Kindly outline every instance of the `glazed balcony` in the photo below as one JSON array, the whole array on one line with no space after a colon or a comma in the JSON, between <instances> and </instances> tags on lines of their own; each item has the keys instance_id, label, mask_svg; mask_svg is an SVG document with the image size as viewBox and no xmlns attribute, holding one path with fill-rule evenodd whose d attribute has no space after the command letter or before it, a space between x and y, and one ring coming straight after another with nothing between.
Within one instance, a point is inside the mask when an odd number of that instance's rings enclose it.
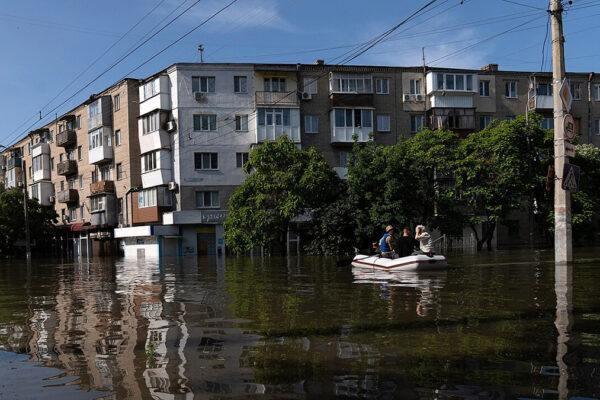
<instances>
[{"instance_id":1,"label":"glazed balcony","mask_svg":"<svg viewBox=\"0 0 600 400\"><path fill-rule=\"evenodd\" d=\"M299 105L299 101L297 91L284 92L258 91L255 94L255 100L256 106L295 106Z\"/></svg>"},{"instance_id":2,"label":"glazed balcony","mask_svg":"<svg viewBox=\"0 0 600 400\"><path fill-rule=\"evenodd\" d=\"M22 161L21 157L14 157L14 156L8 160L7 163L7 169L20 168L21 168L22 162Z\"/></svg>"},{"instance_id":3,"label":"glazed balcony","mask_svg":"<svg viewBox=\"0 0 600 400\"><path fill-rule=\"evenodd\" d=\"M90 189L91 195L99 194L104 193L113 193L115 192L115 188L114 181L110 180L105 180L107 181L100 181L93 183L90 185Z\"/></svg>"},{"instance_id":4,"label":"glazed balcony","mask_svg":"<svg viewBox=\"0 0 600 400\"><path fill-rule=\"evenodd\" d=\"M79 199L78 190L74 189L69 189L61 191L58 194L57 199L59 203L74 203L78 202Z\"/></svg>"},{"instance_id":5,"label":"glazed balcony","mask_svg":"<svg viewBox=\"0 0 600 400\"><path fill-rule=\"evenodd\" d=\"M75 131L71 129L70 130L66 130L58 133L56 136L56 145L60 147L66 147L71 146L76 144L77 140L77 136Z\"/></svg>"},{"instance_id":6,"label":"glazed balcony","mask_svg":"<svg viewBox=\"0 0 600 400\"><path fill-rule=\"evenodd\" d=\"M59 163L58 162L57 169L57 174L62 176L66 176L76 174L77 172L77 162L74 160L66 160Z\"/></svg>"}]
</instances>

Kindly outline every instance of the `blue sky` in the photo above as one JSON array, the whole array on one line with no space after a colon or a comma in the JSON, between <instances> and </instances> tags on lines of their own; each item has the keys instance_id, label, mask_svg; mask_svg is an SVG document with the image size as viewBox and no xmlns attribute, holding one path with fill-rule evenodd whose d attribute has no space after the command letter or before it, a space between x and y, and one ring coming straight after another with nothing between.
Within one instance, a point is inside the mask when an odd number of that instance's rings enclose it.
<instances>
[{"instance_id":1,"label":"blue sky","mask_svg":"<svg viewBox=\"0 0 600 400\"><path fill-rule=\"evenodd\" d=\"M229 2L231 0L202 0L159 34L58 109L52 110L95 78L162 21L169 21L197 0L107 0L100 2L73 0L23 0L19 2L5 2L0 12L0 35L4 52L0 62L0 144L8 144L24 134L26 129L37 120L39 111L46 117L35 126L39 126L117 81ZM389 29L428 2L424 0L375 0L367 1L335 0L239 0L228 9L130 75L137 78L149 75L175 62L199 62L197 44L204 44L204 62L313 63L317 58L333 64L347 51ZM406 66L422 64L421 46L425 47L427 64L433 66L479 68L488 63L498 63L502 70L540 70L542 66L542 49L546 33L548 0L438 0L423 15L400 28L386 40L350 63L355 64L394 65ZM600 0L574 0L564 18L566 45L566 64L569 71L600 71L596 65L600 59L600 45L595 36L600 15ZM548 32L544 70L549 71L551 67L550 38ZM154 10L116 45L118 39L151 10ZM82 74L97 58L113 45L114 47ZM80 74L80 78L68 86Z\"/></svg>"}]
</instances>

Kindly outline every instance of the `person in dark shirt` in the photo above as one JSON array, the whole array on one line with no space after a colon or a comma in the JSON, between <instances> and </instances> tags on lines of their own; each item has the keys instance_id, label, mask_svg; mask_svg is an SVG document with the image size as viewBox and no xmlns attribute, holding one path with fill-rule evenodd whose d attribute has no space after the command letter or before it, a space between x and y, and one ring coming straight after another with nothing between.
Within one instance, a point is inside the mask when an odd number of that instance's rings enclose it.
<instances>
[{"instance_id":1,"label":"person in dark shirt","mask_svg":"<svg viewBox=\"0 0 600 400\"><path fill-rule=\"evenodd\" d=\"M398 253L400 257L404 257L408 256L412 254L415 247L416 242L410 232L410 228L404 226L402 235L399 239L398 248Z\"/></svg>"}]
</instances>

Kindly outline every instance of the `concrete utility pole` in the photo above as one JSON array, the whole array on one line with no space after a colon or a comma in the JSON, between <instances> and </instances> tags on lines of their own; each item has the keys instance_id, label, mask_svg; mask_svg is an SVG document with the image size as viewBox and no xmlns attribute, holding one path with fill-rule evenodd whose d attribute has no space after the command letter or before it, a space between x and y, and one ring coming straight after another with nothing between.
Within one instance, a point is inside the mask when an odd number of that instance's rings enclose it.
<instances>
[{"instance_id":1,"label":"concrete utility pole","mask_svg":"<svg viewBox=\"0 0 600 400\"><path fill-rule=\"evenodd\" d=\"M561 98L560 90L565 77L564 44L562 21L562 4L560 0L550 0L550 5L552 44L553 84L554 116L554 166L555 174L562 180L564 165L568 163L565 153L565 140L563 121L564 116L568 111ZM561 263L572 262L572 240L571 207L570 193L562 189L560 181L555 181L554 190L555 234L555 263Z\"/></svg>"},{"instance_id":2,"label":"concrete utility pole","mask_svg":"<svg viewBox=\"0 0 600 400\"><path fill-rule=\"evenodd\" d=\"M22 169L21 176L22 174L23 192L24 212L25 234L26 257L27 261L31 259L31 252L30 235L29 226L28 209L27 205L28 199L27 187L25 173L26 175L26 167L24 161L22 161Z\"/></svg>"}]
</instances>

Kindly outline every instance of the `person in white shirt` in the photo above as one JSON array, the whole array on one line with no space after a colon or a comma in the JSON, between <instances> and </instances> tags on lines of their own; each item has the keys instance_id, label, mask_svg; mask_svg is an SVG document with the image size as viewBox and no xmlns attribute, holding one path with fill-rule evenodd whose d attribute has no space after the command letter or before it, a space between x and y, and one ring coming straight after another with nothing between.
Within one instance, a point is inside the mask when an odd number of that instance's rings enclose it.
<instances>
[{"instance_id":1,"label":"person in white shirt","mask_svg":"<svg viewBox=\"0 0 600 400\"><path fill-rule=\"evenodd\" d=\"M420 254L428 254L433 253L433 246L431 236L426 230L424 225L418 225L416 228L416 232L415 239L419 242Z\"/></svg>"}]
</instances>

